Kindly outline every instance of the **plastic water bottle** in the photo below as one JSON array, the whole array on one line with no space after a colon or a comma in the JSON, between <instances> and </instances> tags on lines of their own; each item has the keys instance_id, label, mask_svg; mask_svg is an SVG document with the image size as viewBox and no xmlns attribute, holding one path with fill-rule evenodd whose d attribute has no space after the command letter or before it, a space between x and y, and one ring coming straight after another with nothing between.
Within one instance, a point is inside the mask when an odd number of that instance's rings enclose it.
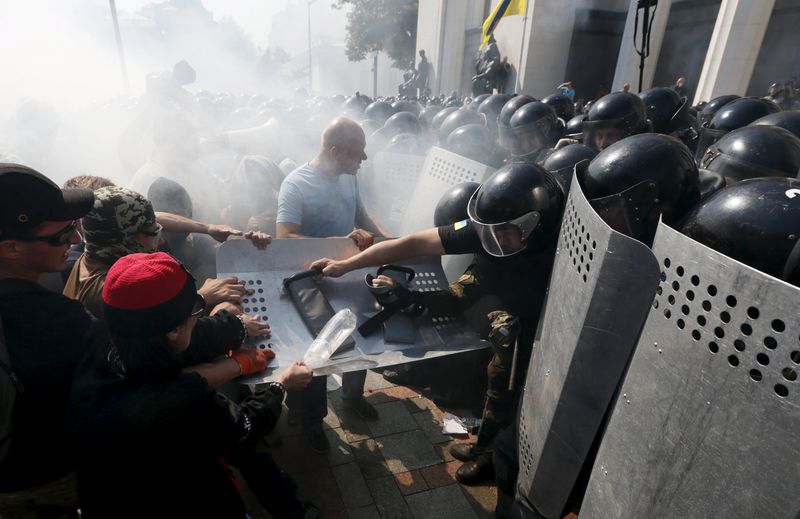
<instances>
[{"instance_id":1,"label":"plastic water bottle","mask_svg":"<svg viewBox=\"0 0 800 519\"><path fill-rule=\"evenodd\" d=\"M331 356L348 337L352 334L356 327L357 323L356 315L349 309L342 309L330 318L306 352L303 358L304 363L311 369L319 368L327 362Z\"/></svg>"}]
</instances>

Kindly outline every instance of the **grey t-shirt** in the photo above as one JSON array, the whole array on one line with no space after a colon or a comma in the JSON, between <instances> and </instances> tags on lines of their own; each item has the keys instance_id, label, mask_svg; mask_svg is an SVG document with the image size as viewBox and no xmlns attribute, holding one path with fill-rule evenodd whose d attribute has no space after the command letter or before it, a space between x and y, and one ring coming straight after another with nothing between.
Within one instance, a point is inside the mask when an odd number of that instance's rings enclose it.
<instances>
[{"instance_id":1,"label":"grey t-shirt","mask_svg":"<svg viewBox=\"0 0 800 519\"><path fill-rule=\"evenodd\" d=\"M287 176L281 185L278 202L277 222L300 225L299 233L311 237L347 236L354 228L356 216L360 204L356 176L344 174L333 176L325 175L306 163L296 169Z\"/></svg>"}]
</instances>

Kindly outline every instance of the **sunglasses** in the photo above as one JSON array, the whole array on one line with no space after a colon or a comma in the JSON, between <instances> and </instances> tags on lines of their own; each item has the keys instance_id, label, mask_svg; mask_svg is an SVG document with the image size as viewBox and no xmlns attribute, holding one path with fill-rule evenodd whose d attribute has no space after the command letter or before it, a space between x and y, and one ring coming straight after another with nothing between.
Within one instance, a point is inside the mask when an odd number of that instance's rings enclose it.
<instances>
[{"instance_id":1,"label":"sunglasses","mask_svg":"<svg viewBox=\"0 0 800 519\"><path fill-rule=\"evenodd\" d=\"M137 231L147 236L154 237L159 237L160 239L163 229L163 228L161 224L156 223L156 229L153 231L147 231L143 230Z\"/></svg>"},{"instance_id":2,"label":"sunglasses","mask_svg":"<svg viewBox=\"0 0 800 519\"><path fill-rule=\"evenodd\" d=\"M60 246L69 244L73 234L77 231L78 220L73 220L66 226L54 234L47 236L27 236L11 238L5 238L7 239L11 239L19 241L39 241L44 242L52 246Z\"/></svg>"},{"instance_id":3,"label":"sunglasses","mask_svg":"<svg viewBox=\"0 0 800 519\"><path fill-rule=\"evenodd\" d=\"M206 302L204 298L198 293L197 295L196 302L189 317L196 318L202 317L206 307Z\"/></svg>"}]
</instances>

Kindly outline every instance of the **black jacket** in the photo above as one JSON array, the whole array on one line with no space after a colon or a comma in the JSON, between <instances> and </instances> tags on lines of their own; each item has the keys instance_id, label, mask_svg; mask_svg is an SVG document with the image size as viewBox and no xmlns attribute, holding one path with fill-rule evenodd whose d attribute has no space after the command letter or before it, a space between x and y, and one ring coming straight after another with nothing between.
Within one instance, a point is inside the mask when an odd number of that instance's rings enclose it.
<instances>
[{"instance_id":1,"label":"black jacket","mask_svg":"<svg viewBox=\"0 0 800 519\"><path fill-rule=\"evenodd\" d=\"M244 518L245 511L237 486L227 467L227 462L236 460L251 444L275 425L280 415L283 393L277 386L260 391L236 404L215 392L199 375L179 372L157 379L124 379L112 372L100 357L89 357L79 368L74 381L68 414L68 430L77 457L78 495L84 517L187 517Z\"/></svg>"},{"instance_id":2,"label":"black jacket","mask_svg":"<svg viewBox=\"0 0 800 519\"><path fill-rule=\"evenodd\" d=\"M8 491L30 487L52 481L68 473L72 468L64 441L64 418L73 375L87 349L86 336L93 321L81 304L49 290L34 282L14 279L1 279L0 284L0 312L4 324L6 341L12 365L24 388L24 392L17 395L13 417L14 429L12 450L0 470L0 490Z\"/></svg>"}]
</instances>

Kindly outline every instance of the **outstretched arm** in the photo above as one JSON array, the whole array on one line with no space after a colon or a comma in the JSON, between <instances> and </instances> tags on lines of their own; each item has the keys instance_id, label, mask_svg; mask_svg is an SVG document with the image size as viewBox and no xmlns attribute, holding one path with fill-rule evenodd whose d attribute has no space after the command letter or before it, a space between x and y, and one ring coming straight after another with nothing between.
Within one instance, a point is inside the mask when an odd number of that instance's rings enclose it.
<instances>
[{"instance_id":1,"label":"outstretched arm","mask_svg":"<svg viewBox=\"0 0 800 519\"><path fill-rule=\"evenodd\" d=\"M327 258L318 259L310 264L311 269L321 269L324 276L338 277L353 270L373 266L377 266L422 256L440 256L446 254L439 235L438 228L426 229L400 238L383 241L347 259L338 261Z\"/></svg>"}]
</instances>

